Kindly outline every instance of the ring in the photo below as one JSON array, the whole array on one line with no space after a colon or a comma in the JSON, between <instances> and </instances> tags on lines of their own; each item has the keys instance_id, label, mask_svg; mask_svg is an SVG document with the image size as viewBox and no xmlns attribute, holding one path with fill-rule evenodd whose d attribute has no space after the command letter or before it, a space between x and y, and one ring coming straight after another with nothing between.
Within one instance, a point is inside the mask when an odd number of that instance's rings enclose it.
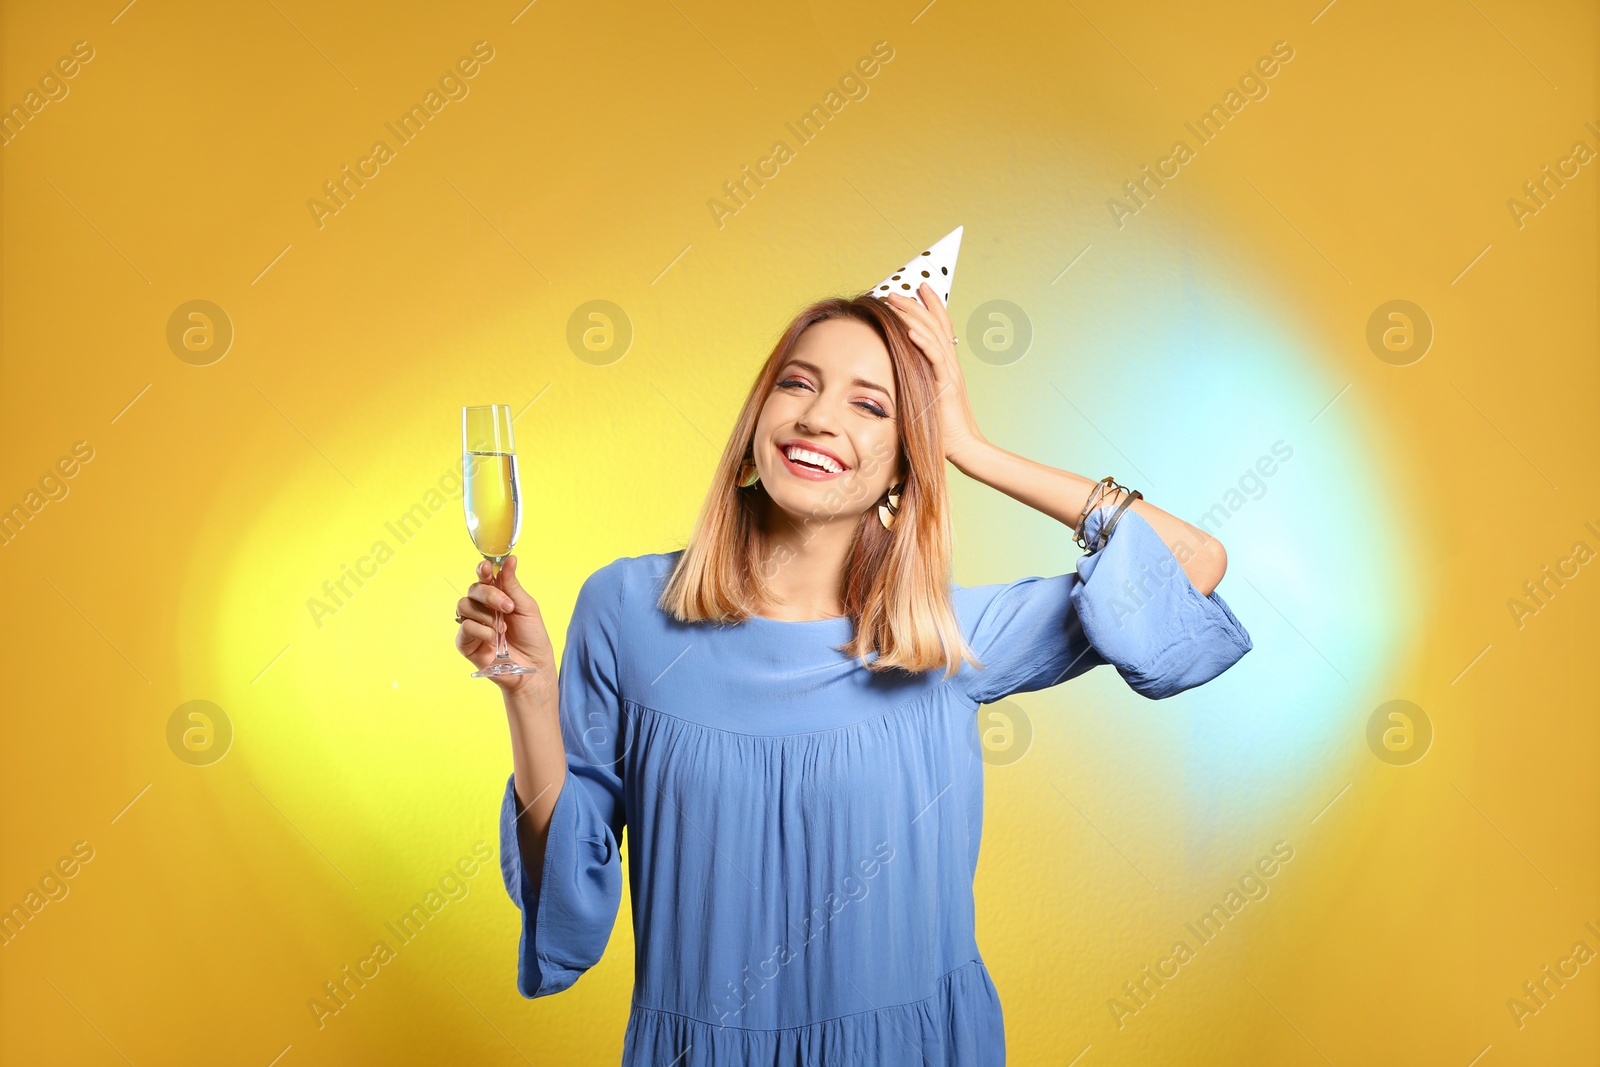
<instances>
[{"instance_id":1,"label":"ring","mask_svg":"<svg viewBox=\"0 0 1600 1067\"><path fill-rule=\"evenodd\" d=\"M465 621L463 616L457 613L454 617L454 621L459 624Z\"/></svg>"},{"instance_id":2,"label":"ring","mask_svg":"<svg viewBox=\"0 0 1600 1067\"><path fill-rule=\"evenodd\" d=\"M951 340L952 345L959 345L959 337L952 337Z\"/></svg>"}]
</instances>

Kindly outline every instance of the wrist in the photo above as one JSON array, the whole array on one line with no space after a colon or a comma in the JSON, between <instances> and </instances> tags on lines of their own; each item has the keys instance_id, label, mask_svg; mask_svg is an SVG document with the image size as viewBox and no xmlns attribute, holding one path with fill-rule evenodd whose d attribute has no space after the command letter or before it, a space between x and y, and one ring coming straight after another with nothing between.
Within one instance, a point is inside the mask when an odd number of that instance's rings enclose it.
<instances>
[{"instance_id":1,"label":"wrist","mask_svg":"<svg viewBox=\"0 0 1600 1067\"><path fill-rule=\"evenodd\" d=\"M993 446L978 431L974 430L966 433L946 446L946 459L964 473L971 474L970 468L983 453L992 450Z\"/></svg>"},{"instance_id":2,"label":"wrist","mask_svg":"<svg viewBox=\"0 0 1600 1067\"><path fill-rule=\"evenodd\" d=\"M503 696L508 716L526 720L535 720L548 716L555 716L558 711L558 692L553 680L542 672L538 674L519 676L517 685L503 687Z\"/></svg>"}]
</instances>

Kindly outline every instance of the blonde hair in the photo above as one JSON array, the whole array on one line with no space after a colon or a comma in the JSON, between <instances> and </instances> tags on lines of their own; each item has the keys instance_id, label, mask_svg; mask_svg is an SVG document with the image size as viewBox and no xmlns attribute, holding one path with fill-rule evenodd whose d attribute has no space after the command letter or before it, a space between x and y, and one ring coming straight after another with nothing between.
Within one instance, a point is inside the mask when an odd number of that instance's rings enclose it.
<instances>
[{"instance_id":1,"label":"blonde hair","mask_svg":"<svg viewBox=\"0 0 1600 1067\"><path fill-rule=\"evenodd\" d=\"M681 622L742 622L753 613L751 605L769 600L769 575L787 561L763 543L758 508L767 490L759 483L743 490L737 485L741 466L750 452L759 415L795 345L808 327L827 319L854 319L872 328L888 349L900 412L898 457L877 457L874 462L902 461L903 486L893 532L883 529L874 506L867 507L854 532L845 565L844 602L854 630L852 640L837 649L859 659L868 669L918 672L943 667L948 678L965 661L982 668L963 638L950 598L951 528L942 436L933 404L938 395L931 367L896 312L864 293L853 298L831 297L806 306L789 324L756 377L720 459L690 539L677 562L658 601L661 609Z\"/></svg>"}]
</instances>

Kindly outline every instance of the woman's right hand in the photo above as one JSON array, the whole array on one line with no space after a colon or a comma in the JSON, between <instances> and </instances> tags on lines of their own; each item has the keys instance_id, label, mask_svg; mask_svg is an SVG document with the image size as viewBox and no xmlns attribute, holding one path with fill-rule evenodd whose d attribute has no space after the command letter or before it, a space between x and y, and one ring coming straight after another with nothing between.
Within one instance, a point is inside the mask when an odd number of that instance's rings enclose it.
<instances>
[{"instance_id":1,"label":"woman's right hand","mask_svg":"<svg viewBox=\"0 0 1600 1067\"><path fill-rule=\"evenodd\" d=\"M549 686L552 692L558 675L552 647L537 604L517 579L517 557L511 554L503 564L497 585L489 584L493 565L487 560L480 561L476 573L478 580L470 586L466 597L457 602L456 611L463 619L455 638L457 650L479 670L495 659L496 650L495 609L500 608L500 624L506 635L509 655L515 662L538 669L536 674L489 676L507 693L529 687Z\"/></svg>"}]
</instances>

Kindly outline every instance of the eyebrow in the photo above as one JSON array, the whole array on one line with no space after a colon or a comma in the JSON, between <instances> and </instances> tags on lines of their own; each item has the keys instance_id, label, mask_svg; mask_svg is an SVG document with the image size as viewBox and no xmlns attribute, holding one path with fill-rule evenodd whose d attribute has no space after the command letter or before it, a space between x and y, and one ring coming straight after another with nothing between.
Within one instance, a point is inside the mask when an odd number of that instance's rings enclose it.
<instances>
[{"instance_id":1,"label":"eyebrow","mask_svg":"<svg viewBox=\"0 0 1600 1067\"><path fill-rule=\"evenodd\" d=\"M892 399L892 395L889 390L880 385L864 378L857 377L852 379L850 384L857 386L873 389L883 393ZM820 377L824 375L820 367L810 362L799 359L792 359L785 364L785 368L795 366L806 369L816 374Z\"/></svg>"}]
</instances>

